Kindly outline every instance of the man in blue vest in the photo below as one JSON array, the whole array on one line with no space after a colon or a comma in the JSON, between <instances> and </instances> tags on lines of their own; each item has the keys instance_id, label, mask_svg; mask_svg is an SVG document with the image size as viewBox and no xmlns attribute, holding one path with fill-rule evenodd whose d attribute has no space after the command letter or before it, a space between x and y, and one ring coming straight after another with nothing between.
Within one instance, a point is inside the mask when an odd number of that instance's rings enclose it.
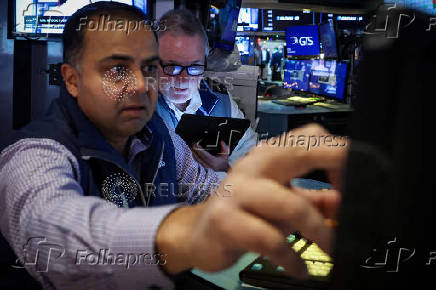
<instances>
[{"instance_id":1,"label":"man in blue vest","mask_svg":"<svg viewBox=\"0 0 436 290\"><path fill-rule=\"evenodd\" d=\"M303 277L307 274L303 261L290 250L285 240L288 233L298 230L330 253L333 231L323 221L337 207L337 196L323 192L306 194L283 186L293 177L300 176L314 168L339 169L345 158L345 150L319 147L308 152L305 148L258 147L236 165L217 189L213 186L217 176L195 162L189 148L154 112L157 99L157 44L144 13L131 6L114 2L96 2L79 10L69 18L64 31L64 63L61 70L68 93L55 100L47 117L26 127L0 155L0 231L19 259L20 264L46 289L170 289L181 273L194 267L208 271L217 271L229 267L245 252L250 251L265 254L275 263L283 266L288 274ZM326 135L320 127L312 126L293 133L310 136ZM321 205L318 210L313 204Z\"/></svg>"},{"instance_id":2,"label":"man in blue vest","mask_svg":"<svg viewBox=\"0 0 436 290\"><path fill-rule=\"evenodd\" d=\"M221 91L211 83L203 79L209 47L207 36L201 24L189 10L172 10L161 16L160 23L165 26L165 30L158 31L159 43L159 55L161 60L159 72L161 81L157 111L170 128L175 129L183 114L193 114L209 116L244 118L244 114L239 109L237 105L225 89ZM211 168L219 172L227 171L234 162L246 154L256 143L256 135L250 127L229 157L227 144L221 143L221 154L214 156L196 146L192 148L194 157L206 168Z\"/></svg>"},{"instance_id":3,"label":"man in blue vest","mask_svg":"<svg viewBox=\"0 0 436 290\"><path fill-rule=\"evenodd\" d=\"M279 51L278 47L274 48L274 52L272 55L271 59L270 66L272 73L272 81L281 81L281 73L280 75L281 68L281 64L283 56L283 54Z\"/></svg>"}]
</instances>

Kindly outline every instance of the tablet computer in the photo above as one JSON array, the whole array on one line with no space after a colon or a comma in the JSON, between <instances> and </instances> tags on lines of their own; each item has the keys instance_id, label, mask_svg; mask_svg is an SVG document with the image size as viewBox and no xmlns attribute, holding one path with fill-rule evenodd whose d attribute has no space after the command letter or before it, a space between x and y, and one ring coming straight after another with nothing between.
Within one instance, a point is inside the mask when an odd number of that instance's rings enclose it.
<instances>
[{"instance_id":1,"label":"tablet computer","mask_svg":"<svg viewBox=\"0 0 436 290\"><path fill-rule=\"evenodd\" d=\"M221 141L224 141L229 147L231 154L250 125L250 121L246 119L223 117L202 116L189 114L183 114L175 130L176 133L181 136L188 145L191 145L198 142L205 150L214 155L218 155L221 151Z\"/></svg>"}]
</instances>

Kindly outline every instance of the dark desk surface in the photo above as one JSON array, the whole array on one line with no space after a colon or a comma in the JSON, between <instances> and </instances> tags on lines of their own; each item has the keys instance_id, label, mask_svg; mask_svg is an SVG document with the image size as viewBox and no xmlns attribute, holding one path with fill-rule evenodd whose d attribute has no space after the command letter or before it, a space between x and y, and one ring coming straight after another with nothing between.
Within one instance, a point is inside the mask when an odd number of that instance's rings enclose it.
<instances>
[{"instance_id":1,"label":"dark desk surface","mask_svg":"<svg viewBox=\"0 0 436 290\"><path fill-rule=\"evenodd\" d=\"M292 106L287 106L274 103L270 100L264 100L258 99L258 112L270 114L287 115L313 114L318 114L340 112L351 112L352 110L350 104L339 104L341 103L331 104L317 103L313 105L309 105L303 108Z\"/></svg>"}]
</instances>

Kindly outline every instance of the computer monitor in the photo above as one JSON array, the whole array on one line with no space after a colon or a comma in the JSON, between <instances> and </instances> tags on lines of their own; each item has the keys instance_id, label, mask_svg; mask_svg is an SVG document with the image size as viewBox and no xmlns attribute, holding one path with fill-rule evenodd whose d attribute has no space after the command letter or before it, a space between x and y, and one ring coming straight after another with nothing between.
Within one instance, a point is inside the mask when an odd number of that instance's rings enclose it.
<instances>
[{"instance_id":1,"label":"computer monitor","mask_svg":"<svg viewBox=\"0 0 436 290\"><path fill-rule=\"evenodd\" d=\"M291 88L294 90L304 91L308 91L309 87L309 81L311 73L312 61L308 60L287 60L285 65L284 74L284 88Z\"/></svg>"},{"instance_id":2,"label":"computer monitor","mask_svg":"<svg viewBox=\"0 0 436 290\"><path fill-rule=\"evenodd\" d=\"M249 55L250 51L250 38L248 37L236 37L236 44L238 48L240 54L243 55Z\"/></svg>"},{"instance_id":3,"label":"computer monitor","mask_svg":"<svg viewBox=\"0 0 436 290\"><path fill-rule=\"evenodd\" d=\"M69 17L79 9L91 3L89 0L13 0L10 7L12 16L9 22L10 31L9 32L9 37L14 38L20 37L35 38L58 38L62 35L65 24ZM119 0L113 2L119 2L135 6L143 11L147 14L147 0ZM100 2L98 0L91 2Z\"/></svg>"},{"instance_id":4,"label":"computer monitor","mask_svg":"<svg viewBox=\"0 0 436 290\"><path fill-rule=\"evenodd\" d=\"M255 8L241 8L239 13L238 20L238 31L258 31L259 25L259 9Z\"/></svg>"},{"instance_id":5,"label":"computer monitor","mask_svg":"<svg viewBox=\"0 0 436 290\"><path fill-rule=\"evenodd\" d=\"M423 289L432 287L423 287L417 285L433 285L436 271L435 247L436 243L435 211L436 195L427 190L433 185L433 176L428 174L434 159L428 156L434 146L428 139L425 129L431 112L427 100L434 92L434 75L423 73L429 67L436 67L436 56L434 52L436 45L436 29L428 31L429 16L416 12L414 21L395 38L391 38L382 45L372 45L381 41L380 35L368 35L362 48L364 56L360 65L357 94L353 106L352 118L349 122L349 130L350 144L341 194L341 207L335 239L335 265L330 289L347 290ZM399 13L410 13L399 9ZM413 43L413 50L409 47Z\"/></svg>"},{"instance_id":6,"label":"computer monitor","mask_svg":"<svg viewBox=\"0 0 436 290\"><path fill-rule=\"evenodd\" d=\"M333 60L312 60L311 73L309 84L309 92L327 97L332 98L339 101L345 101L344 98L346 85L347 73L347 64Z\"/></svg>"},{"instance_id":7,"label":"computer monitor","mask_svg":"<svg viewBox=\"0 0 436 290\"><path fill-rule=\"evenodd\" d=\"M286 28L286 35L287 55L288 57L303 56L319 56L320 52L319 34L318 25L309 25L307 26L294 26Z\"/></svg>"},{"instance_id":8,"label":"computer monitor","mask_svg":"<svg viewBox=\"0 0 436 290\"><path fill-rule=\"evenodd\" d=\"M328 21L324 23L319 25L320 40L324 57L325 58L330 59L334 59L338 58L337 45L336 35L333 21L332 20L328 20Z\"/></svg>"}]
</instances>

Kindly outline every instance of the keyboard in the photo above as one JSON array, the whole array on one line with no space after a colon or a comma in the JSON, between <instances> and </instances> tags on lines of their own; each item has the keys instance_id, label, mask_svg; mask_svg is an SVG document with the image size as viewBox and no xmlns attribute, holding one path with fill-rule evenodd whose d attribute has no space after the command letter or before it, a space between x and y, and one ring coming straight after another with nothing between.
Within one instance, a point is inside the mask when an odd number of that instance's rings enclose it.
<instances>
[{"instance_id":1,"label":"keyboard","mask_svg":"<svg viewBox=\"0 0 436 290\"><path fill-rule=\"evenodd\" d=\"M292 234L286 240L292 245L292 249L304 260L307 266L309 275L309 279L304 281L298 280L284 275L284 268L279 265L278 266L271 263L268 257L259 257L244 269L240 274L240 280L253 286L266 288L279 289L327 289L329 285L330 274L334 264L331 258L314 243L306 240L297 234Z\"/></svg>"},{"instance_id":2,"label":"keyboard","mask_svg":"<svg viewBox=\"0 0 436 290\"><path fill-rule=\"evenodd\" d=\"M329 275L331 270L333 267L333 263L330 257L325 253L314 243L310 243L303 239L301 239L293 245L293 248L297 253L306 247L307 247L300 255L305 262L308 268L309 275L311 276L311 279L322 281L326 281L326 279Z\"/></svg>"},{"instance_id":3,"label":"keyboard","mask_svg":"<svg viewBox=\"0 0 436 290\"><path fill-rule=\"evenodd\" d=\"M281 105L290 106L305 106L313 104L318 102L322 99L318 98L312 97L307 98L305 97L294 96L287 99L281 100L274 100L271 102L276 103Z\"/></svg>"}]
</instances>

